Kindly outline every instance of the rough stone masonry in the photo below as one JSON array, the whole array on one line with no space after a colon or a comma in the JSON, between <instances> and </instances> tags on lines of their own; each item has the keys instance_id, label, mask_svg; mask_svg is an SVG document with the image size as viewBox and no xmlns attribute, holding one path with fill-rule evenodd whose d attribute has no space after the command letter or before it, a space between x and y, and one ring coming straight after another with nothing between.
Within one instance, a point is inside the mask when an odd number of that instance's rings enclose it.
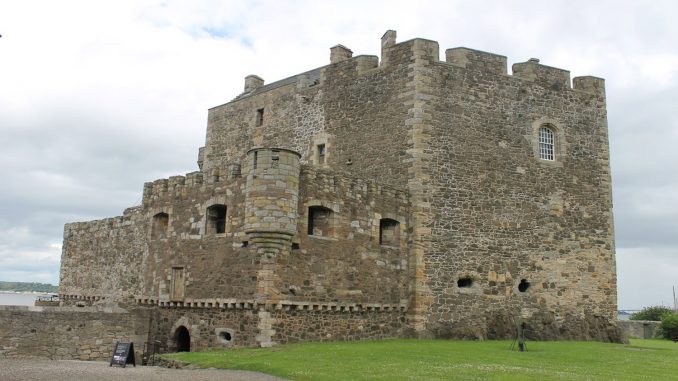
<instances>
[{"instance_id":1,"label":"rough stone masonry","mask_svg":"<svg viewBox=\"0 0 678 381\"><path fill-rule=\"evenodd\" d=\"M199 148L198 171L145 183L142 205L127 209L121 217L65 225L60 290L63 306L115 305L130 310L149 310L147 341L156 343L162 351L270 345L307 340L351 340L394 337L512 338L517 320L526 321L528 339L621 340L616 321L616 272L604 79L588 76L571 79L568 71L543 65L537 59L515 64L507 75L507 57L466 48L447 49L442 62L437 42L418 38L396 44L396 31L387 31L382 38L381 56L356 56L342 44L331 48L330 64L266 85L258 75L246 76L244 92L228 103L209 109L205 147Z\"/></svg>"}]
</instances>

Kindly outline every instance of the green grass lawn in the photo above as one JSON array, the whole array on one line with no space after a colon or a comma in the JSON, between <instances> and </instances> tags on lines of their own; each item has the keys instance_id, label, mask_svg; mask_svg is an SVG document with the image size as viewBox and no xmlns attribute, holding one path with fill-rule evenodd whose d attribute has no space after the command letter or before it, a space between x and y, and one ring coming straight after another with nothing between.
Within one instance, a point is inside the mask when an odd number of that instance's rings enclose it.
<instances>
[{"instance_id":1,"label":"green grass lawn","mask_svg":"<svg viewBox=\"0 0 678 381\"><path fill-rule=\"evenodd\" d=\"M665 340L632 340L630 345L589 342L527 342L528 352L510 351L511 341L388 340L380 341L315 343L286 345L265 349L218 350L203 352L181 353L164 356L206 367L259 371L296 381L317 380L329 381L338 380L520 380L631 380L678 380L678 344Z\"/></svg>"}]
</instances>

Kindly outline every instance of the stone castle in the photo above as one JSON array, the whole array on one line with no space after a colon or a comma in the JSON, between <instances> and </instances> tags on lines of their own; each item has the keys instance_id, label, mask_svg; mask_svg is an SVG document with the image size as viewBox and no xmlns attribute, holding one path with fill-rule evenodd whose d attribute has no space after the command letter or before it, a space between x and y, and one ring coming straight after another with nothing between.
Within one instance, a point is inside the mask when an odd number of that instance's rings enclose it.
<instances>
[{"instance_id":1,"label":"stone castle","mask_svg":"<svg viewBox=\"0 0 678 381\"><path fill-rule=\"evenodd\" d=\"M517 319L526 323L526 335L533 339L621 340L616 324L616 280L610 174L604 80L589 76L571 78L568 71L543 65L536 59L514 64L507 75L507 57L461 47L446 50L441 62L438 42L418 38L397 44L395 30L382 36L381 56L355 56L342 44L331 48L330 64L267 85L257 75L246 76L244 91L232 101L209 110L205 147L199 148L198 171L144 184L142 205L127 209L121 217L65 225L60 288L62 306L119 306L147 319L136 340L159 343L161 351L272 345L297 341L346 340L399 337L484 339L513 337Z\"/></svg>"}]
</instances>

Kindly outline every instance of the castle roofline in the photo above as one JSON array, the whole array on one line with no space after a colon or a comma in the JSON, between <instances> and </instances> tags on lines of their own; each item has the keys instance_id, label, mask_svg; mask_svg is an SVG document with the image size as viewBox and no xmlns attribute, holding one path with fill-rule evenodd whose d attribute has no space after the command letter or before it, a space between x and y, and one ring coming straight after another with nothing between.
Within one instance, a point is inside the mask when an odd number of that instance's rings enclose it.
<instances>
[{"instance_id":1,"label":"castle roofline","mask_svg":"<svg viewBox=\"0 0 678 381\"><path fill-rule=\"evenodd\" d=\"M555 83L562 88L569 90L582 90L590 92L601 92L597 89L605 85L598 84L593 87L583 81L573 86L569 70L542 64L537 58L531 58L524 62L517 62L512 64L510 74L507 62L507 56L481 50L461 46L445 50L445 60L440 60L439 53L433 52L429 58L440 63L450 63L465 67L469 59L461 53L457 54L458 51L465 51L482 56L470 59L478 63L472 65L497 74L501 74L525 80L542 82L549 86ZM360 55L352 58L352 51L344 45L338 44L331 48L331 63L323 66L293 75L266 85L263 79L253 74L246 76L245 91L230 101L207 109L212 110L232 103L247 98L302 81L305 86L311 87L319 84L321 75L324 69L345 60L361 57L376 57L372 55ZM434 40L418 37L396 43L396 31L388 30L382 38L382 53L379 64L374 64L374 67L381 67L389 65L384 52L395 46L400 46L417 42L431 44L437 48L438 42ZM603 78L587 75L579 78L588 78L588 81L592 80L603 81Z\"/></svg>"},{"instance_id":2,"label":"castle roofline","mask_svg":"<svg viewBox=\"0 0 678 381\"><path fill-rule=\"evenodd\" d=\"M478 49L471 48L464 46L458 46L460 47L449 48L445 50L447 51L455 49L463 49L479 53L496 56L499 57L507 58L507 56L500 54L490 52ZM443 62L445 61L440 61Z\"/></svg>"},{"instance_id":3,"label":"castle roofline","mask_svg":"<svg viewBox=\"0 0 678 381\"><path fill-rule=\"evenodd\" d=\"M210 108L208 110L216 109L216 108L256 95L287 85L294 84L297 80L299 76L306 75L311 84L320 79L321 70L330 65L325 65L320 67L285 78L257 88L252 91L240 94L237 97L230 101Z\"/></svg>"}]
</instances>

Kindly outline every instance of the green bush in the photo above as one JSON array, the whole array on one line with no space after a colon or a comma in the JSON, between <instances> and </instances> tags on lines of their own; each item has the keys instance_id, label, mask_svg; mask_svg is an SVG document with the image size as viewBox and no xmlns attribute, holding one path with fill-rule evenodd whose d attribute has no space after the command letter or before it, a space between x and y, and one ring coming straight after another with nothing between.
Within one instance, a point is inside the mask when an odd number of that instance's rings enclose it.
<instances>
[{"instance_id":1,"label":"green bush","mask_svg":"<svg viewBox=\"0 0 678 381\"><path fill-rule=\"evenodd\" d=\"M667 313L662 316L660 328L664 338L671 339L678 338L678 313L672 313Z\"/></svg>"},{"instance_id":2,"label":"green bush","mask_svg":"<svg viewBox=\"0 0 678 381\"><path fill-rule=\"evenodd\" d=\"M629 319L634 320L661 321L663 315L668 313L672 313L672 310L670 308L661 306L652 306L650 307L646 307L641 311L632 314Z\"/></svg>"}]
</instances>

